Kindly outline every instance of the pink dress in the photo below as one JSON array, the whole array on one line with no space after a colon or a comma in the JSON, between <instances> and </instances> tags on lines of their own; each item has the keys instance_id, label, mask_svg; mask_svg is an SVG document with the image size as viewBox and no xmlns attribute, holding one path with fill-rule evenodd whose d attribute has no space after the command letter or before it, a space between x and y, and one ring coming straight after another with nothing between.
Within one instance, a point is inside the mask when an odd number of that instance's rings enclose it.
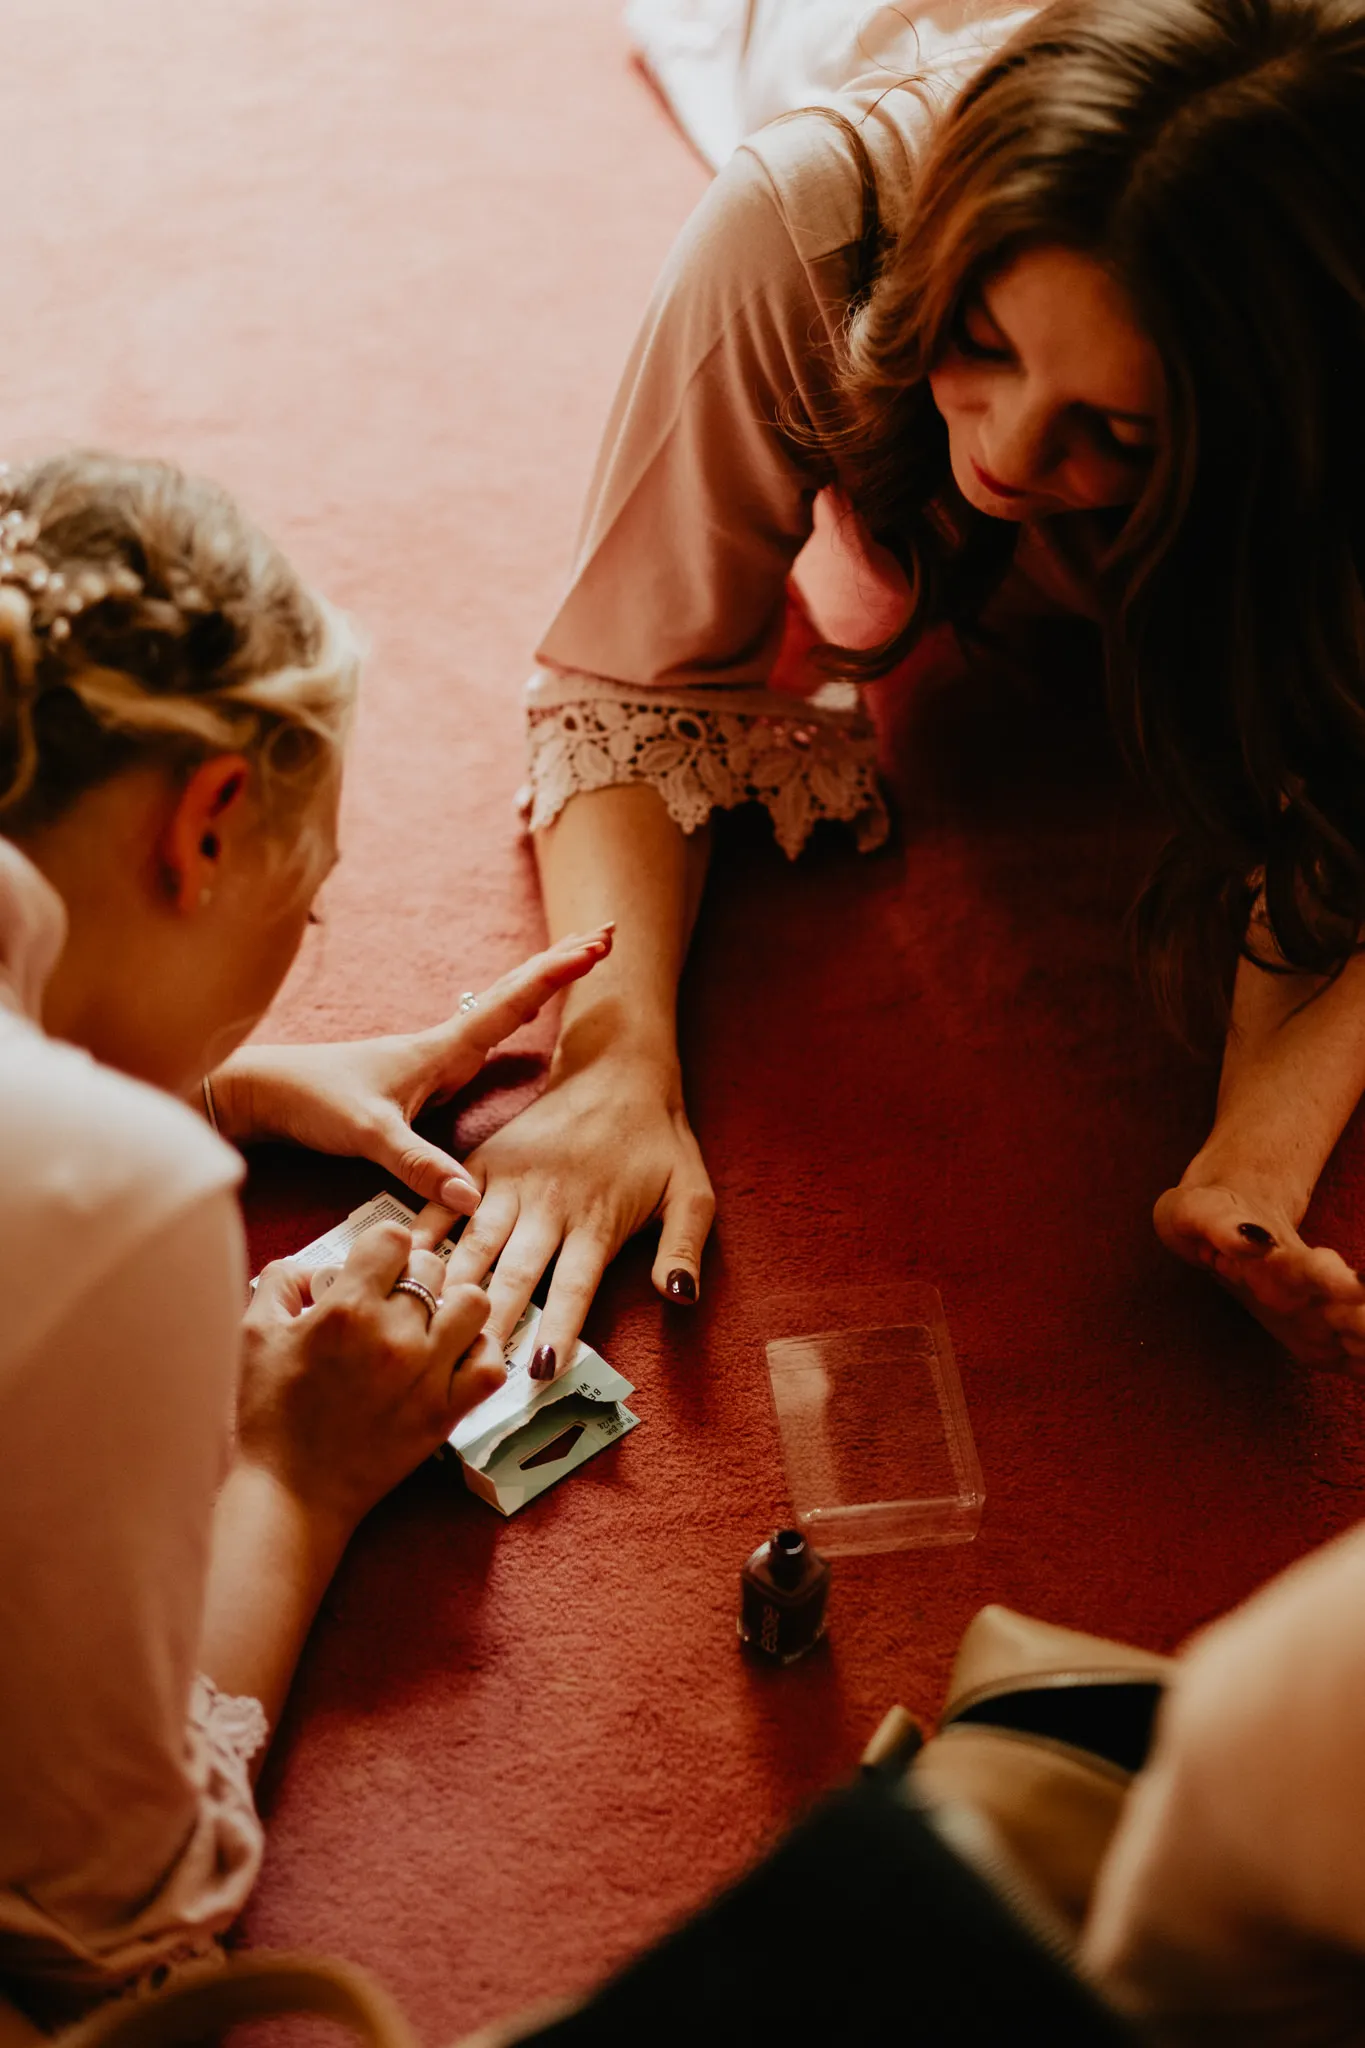
<instances>
[{"instance_id":1,"label":"pink dress","mask_svg":"<svg viewBox=\"0 0 1365 2048\"><path fill-rule=\"evenodd\" d=\"M155 1980L176 1961L214 1952L214 1937L241 1909L264 1847L246 1767L267 1733L258 1702L221 1697L196 1671L212 1510L229 1454L246 1268L235 1191L242 1163L187 1107L45 1035L39 1020L44 987L63 946L66 919L60 899L27 859L0 837L0 1581L0 1991L48 2018L106 1991Z\"/></svg>"}]
</instances>

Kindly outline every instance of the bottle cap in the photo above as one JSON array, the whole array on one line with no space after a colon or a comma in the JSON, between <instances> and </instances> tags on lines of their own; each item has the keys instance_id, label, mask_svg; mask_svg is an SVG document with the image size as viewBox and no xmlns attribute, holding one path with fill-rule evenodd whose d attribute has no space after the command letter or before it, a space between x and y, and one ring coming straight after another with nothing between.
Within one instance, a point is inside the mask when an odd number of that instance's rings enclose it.
<instances>
[{"instance_id":1,"label":"bottle cap","mask_svg":"<svg viewBox=\"0 0 1365 2048\"><path fill-rule=\"evenodd\" d=\"M774 1582L783 1587L794 1586L801 1578L807 1549L805 1538L799 1530L789 1528L777 1531L769 1543L769 1564Z\"/></svg>"}]
</instances>

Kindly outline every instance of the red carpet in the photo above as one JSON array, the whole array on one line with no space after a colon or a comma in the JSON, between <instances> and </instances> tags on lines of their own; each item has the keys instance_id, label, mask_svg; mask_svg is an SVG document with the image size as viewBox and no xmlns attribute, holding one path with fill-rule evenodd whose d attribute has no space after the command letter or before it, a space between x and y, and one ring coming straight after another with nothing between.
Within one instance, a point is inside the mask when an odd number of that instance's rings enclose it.
<instances>
[{"instance_id":1,"label":"red carpet","mask_svg":"<svg viewBox=\"0 0 1365 2048\"><path fill-rule=\"evenodd\" d=\"M649 1289L643 1248L618 1262L588 1332L636 1384L643 1429L509 1525L435 1472L414 1480L362 1531L319 1624L265 1789L272 1845L247 1938L340 1951L377 1968L432 2042L602 1970L739 1867L803 1799L846 1770L889 1700L932 1711L962 1623L987 1598L1164 1647L1361 1511L1363 1427L1358 1390L1288 1368L1235 1310L1158 1250L1147 1214L1201 1137L1213 1080L1161 1039L1130 984L1119 924L1151 835L1068 696L928 680L890 709L908 822L897 850L861 862L833 838L794 870L743 824L727 834L684 999L693 1111L722 1205L698 1314L668 1317ZM225 478L374 637L347 805L342 870L277 1022L291 1036L350 1034L431 1020L539 940L533 878L510 811L520 771L517 687L564 570L597 426L655 265L704 180L625 58L616 0L298 3L80 0L28 11L1 87L11 195L0 224L10 318L4 384L12 448L86 439L173 455ZM780 1287L822 1290L836 1321L841 1285L911 1271L942 1288L989 1494L980 1539L969 1548L844 1562L836 1575L828 1653L775 1678L740 1663L732 1627L738 1563L784 1510L762 1353L764 1297ZM248 1202L256 1260L293 1248L373 1188L373 1171L275 1155L258 1160ZM1360 1133L1331 1170L1316 1222L1324 1236L1365 1257ZM468 1139L534 1086L541 1031L463 1117Z\"/></svg>"}]
</instances>

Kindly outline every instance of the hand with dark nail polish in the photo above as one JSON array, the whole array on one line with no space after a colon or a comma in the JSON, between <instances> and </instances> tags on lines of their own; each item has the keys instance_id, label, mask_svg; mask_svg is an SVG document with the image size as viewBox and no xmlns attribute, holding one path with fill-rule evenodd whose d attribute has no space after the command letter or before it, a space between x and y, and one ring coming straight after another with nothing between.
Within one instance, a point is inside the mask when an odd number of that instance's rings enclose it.
<instances>
[{"instance_id":1,"label":"hand with dark nail polish","mask_svg":"<svg viewBox=\"0 0 1365 2048\"><path fill-rule=\"evenodd\" d=\"M667 1277L665 1290L669 1300L677 1304L694 1304L697 1299L697 1283L692 1274L685 1269L678 1268L671 1271Z\"/></svg>"},{"instance_id":2,"label":"hand with dark nail polish","mask_svg":"<svg viewBox=\"0 0 1365 2048\"><path fill-rule=\"evenodd\" d=\"M552 1346L542 1345L534 1354L529 1369L531 1377L538 1381L547 1381L554 1378L556 1365L556 1352Z\"/></svg>"},{"instance_id":3,"label":"hand with dark nail polish","mask_svg":"<svg viewBox=\"0 0 1365 2048\"><path fill-rule=\"evenodd\" d=\"M1273 1235L1262 1226L1248 1222L1243 1222L1238 1227L1238 1234L1250 1245L1259 1251L1266 1252L1276 1249L1276 1241Z\"/></svg>"}]
</instances>

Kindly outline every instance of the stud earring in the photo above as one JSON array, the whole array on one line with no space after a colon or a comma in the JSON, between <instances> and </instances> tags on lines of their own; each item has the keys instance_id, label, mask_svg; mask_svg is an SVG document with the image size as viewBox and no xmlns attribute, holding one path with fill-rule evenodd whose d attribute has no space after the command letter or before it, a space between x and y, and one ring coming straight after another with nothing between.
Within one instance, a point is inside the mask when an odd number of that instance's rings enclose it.
<instances>
[{"instance_id":1,"label":"stud earring","mask_svg":"<svg viewBox=\"0 0 1365 2048\"><path fill-rule=\"evenodd\" d=\"M208 907L212 900L212 891L207 887L201 889L198 901L200 909L203 909Z\"/></svg>"}]
</instances>

